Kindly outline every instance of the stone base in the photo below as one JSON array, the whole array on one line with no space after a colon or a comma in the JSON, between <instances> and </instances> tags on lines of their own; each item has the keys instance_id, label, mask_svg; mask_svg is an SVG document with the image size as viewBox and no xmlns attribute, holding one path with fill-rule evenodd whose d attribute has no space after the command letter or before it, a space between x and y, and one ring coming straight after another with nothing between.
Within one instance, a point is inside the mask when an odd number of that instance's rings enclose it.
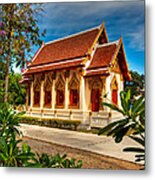
<instances>
[{"instance_id":1,"label":"stone base","mask_svg":"<svg viewBox=\"0 0 155 180\"><path fill-rule=\"evenodd\" d=\"M56 109L54 110L46 108L45 110L45 107L42 111L40 108L32 108L31 111L27 111L26 115L32 117L36 117L42 119L42 118L59 120L59 119L63 120L67 120L80 121L81 123L79 127L77 128L82 129L101 128L105 127L107 125L111 122L115 120L120 118L120 114L114 112L113 111L109 117L109 112L103 111L95 112L87 111L83 112L82 110L78 109L67 109L69 110L61 109Z\"/></svg>"}]
</instances>

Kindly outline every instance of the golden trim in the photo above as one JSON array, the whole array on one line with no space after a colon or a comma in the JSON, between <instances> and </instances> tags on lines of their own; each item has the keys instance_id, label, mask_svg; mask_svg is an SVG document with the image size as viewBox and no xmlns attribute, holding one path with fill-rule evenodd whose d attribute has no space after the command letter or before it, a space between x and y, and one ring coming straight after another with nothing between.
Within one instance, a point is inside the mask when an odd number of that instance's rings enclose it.
<instances>
[{"instance_id":1,"label":"golden trim","mask_svg":"<svg viewBox=\"0 0 155 180\"><path fill-rule=\"evenodd\" d=\"M122 47L122 51L124 56L125 62L125 63L127 66L127 73L130 79L131 79L131 76L129 72L129 66L127 61L126 58L124 47L122 36L121 35L118 46L113 57L112 58L111 62L110 71L112 71L113 67L113 65L115 65L116 58L118 54L118 52L120 51L121 45Z\"/></svg>"},{"instance_id":2,"label":"golden trim","mask_svg":"<svg viewBox=\"0 0 155 180\"><path fill-rule=\"evenodd\" d=\"M111 82L110 87L112 93L112 90L118 90L118 84L116 76L114 76Z\"/></svg>"},{"instance_id":3,"label":"golden trim","mask_svg":"<svg viewBox=\"0 0 155 180\"><path fill-rule=\"evenodd\" d=\"M100 36L103 31L103 30L105 27L103 21L100 27L99 32L96 37L92 45L88 51L87 54L90 55L91 55L92 51L93 51L94 47L96 44Z\"/></svg>"},{"instance_id":4,"label":"golden trim","mask_svg":"<svg viewBox=\"0 0 155 180\"><path fill-rule=\"evenodd\" d=\"M103 21L100 27L99 31L92 45L89 49L87 53L87 57L85 58L84 59L82 63L83 64L85 64L89 59L90 61L92 52L93 51L96 44L99 38L103 31L105 36L105 37L108 43L108 38L107 34L105 30L105 26Z\"/></svg>"}]
</instances>

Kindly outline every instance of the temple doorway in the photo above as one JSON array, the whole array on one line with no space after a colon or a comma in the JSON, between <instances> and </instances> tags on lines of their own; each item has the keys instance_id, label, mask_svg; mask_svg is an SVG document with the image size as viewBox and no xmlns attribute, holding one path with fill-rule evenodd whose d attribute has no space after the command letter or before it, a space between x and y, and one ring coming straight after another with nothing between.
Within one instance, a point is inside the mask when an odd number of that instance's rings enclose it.
<instances>
[{"instance_id":1,"label":"temple doorway","mask_svg":"<svg viewBox=\"0 0 155 180\"><path fill-rule=\"evenodd\" d=\"M100 107L100 90L98 89L92 89L91 96L92 110L94 112L98 112Z\"/></svg>"}]
</instances>

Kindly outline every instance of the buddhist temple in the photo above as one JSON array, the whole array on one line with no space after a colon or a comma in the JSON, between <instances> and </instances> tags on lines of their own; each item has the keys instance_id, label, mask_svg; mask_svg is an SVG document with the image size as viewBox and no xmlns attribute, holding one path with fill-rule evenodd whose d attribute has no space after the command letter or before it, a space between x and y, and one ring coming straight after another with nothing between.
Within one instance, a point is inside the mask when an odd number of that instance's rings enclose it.
<instances>
[{"instance_id":1,"label":"buddhist temple","mask_svg":"<svg viewBox=\"0 0 155 180\"><path fill-rule=\"evenodd\" d=\"M122 37L114 42L109 42L104 24L103 22L100 26L72 35L56 40L42 44L22 74L23 78L20 82L27 84L26 103L26 115L43 118L70 120L77 120L81 121L81 124L86 124L93 127L102 127L108 124L111 119L115 116L115 112L113 112L108 108L103 106L101 102L110 102L115 104L120 107L121 106L119 94L123 89L124 81L129 81L130 77L122 39Z\"/></svg>"}]
</instances>

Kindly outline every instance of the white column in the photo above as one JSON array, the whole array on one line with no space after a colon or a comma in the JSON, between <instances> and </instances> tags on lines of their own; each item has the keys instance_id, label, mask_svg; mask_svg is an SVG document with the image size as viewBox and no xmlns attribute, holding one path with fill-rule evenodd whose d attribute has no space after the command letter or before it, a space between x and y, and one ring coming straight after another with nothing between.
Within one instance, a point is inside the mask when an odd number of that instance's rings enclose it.
<instances>
[{"instance_id":1,"label":"white column","mask_svg":"<svg viewBox=\"0 0 155 180\"><path fill-rule=\"evenodd\" d=\"M41 83L41 88L40 92L41 90L40 94L41 92L40 99L40 109L43 109L44 103L44 80L42 80Z\"/></svg>"},{"instance_id":2,"label":"white column","mask_svg":"<svg viewBox=\"0 0 155 180\"><path fill-rule=\"evenodd\" d=\"M65 87L65 109L68 109L69 100L69 96L68 83L68 78L66 78Z\"/></svg>"},{"instance_id":3,"label":"white column","mask_svg":"<svg viewBox=\"0 0 155 180\"><path fill-rule=\"evenodd\" d=\"M111 79L112 79L111 75L107 77L106 80L106 92L105 90L107 97L106 95L105 102L110 103L111 103L111 88L110 87L111 83ZM104 105L104 110L109 113L111 112L111 109L105 106Z\"/></svg>"},{"instance_id":4,"label":"white column","mask_svg":"<svg viewBox=\"0 0 155 180\"><path fill-rule=\"evenodd\" d=\"M30 109L34 108L33 107L34 95L34 82L32 80L30 88Z\"/></svg>"},{"instance_id":5,"label":"white column","mask_svg":"<svg viewBox=\"0 0 155 180\"><path fill-rule=\"evenodd\" d=\"M55 109L56 99L55 84L55 81L57 80L53 79L52 88L52 110L54 110Z\"/></svg>"},{"instance_id":6,"label":"white column","mask_svg":"<svg viewBox=\"0 0 155 180\"><path fill-rule=\"evenodd\" d=\"M86 100L85 97L86 99L85 94L85 81L83 77L81 77L80 86L80 108L83 112L86 111Z\"/></svg>"}]
</instances>

